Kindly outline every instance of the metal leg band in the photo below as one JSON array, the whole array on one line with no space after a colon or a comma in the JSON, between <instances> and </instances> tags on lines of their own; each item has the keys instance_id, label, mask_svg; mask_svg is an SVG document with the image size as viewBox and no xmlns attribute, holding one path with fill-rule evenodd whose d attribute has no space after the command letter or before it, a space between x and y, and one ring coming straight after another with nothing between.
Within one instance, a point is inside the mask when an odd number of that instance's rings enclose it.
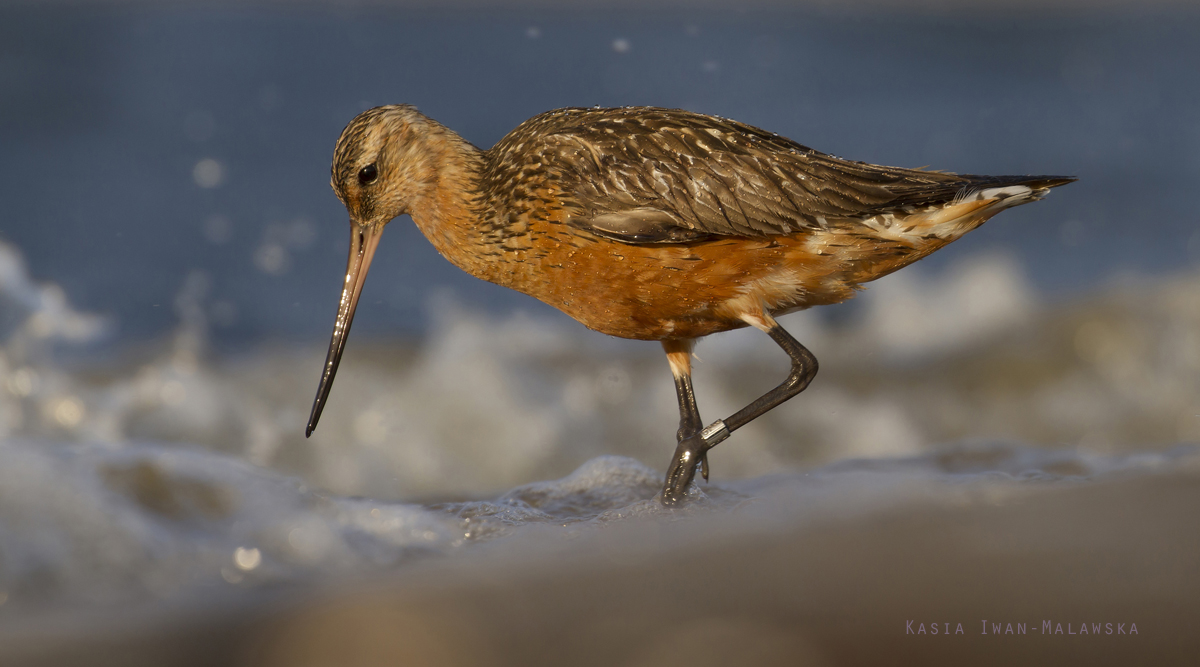
<instances>
[{"instance_id":1,"label":"metal leg band","mask_svg":"<svg viewBox=\"0 0 1200 667\"><path fill-rule=\"evenodd\" d=\"M712 448L729 437L730 433L723 420L718 420L706 427L699 433L707 448Z\"/></svg>"}]
</instances>

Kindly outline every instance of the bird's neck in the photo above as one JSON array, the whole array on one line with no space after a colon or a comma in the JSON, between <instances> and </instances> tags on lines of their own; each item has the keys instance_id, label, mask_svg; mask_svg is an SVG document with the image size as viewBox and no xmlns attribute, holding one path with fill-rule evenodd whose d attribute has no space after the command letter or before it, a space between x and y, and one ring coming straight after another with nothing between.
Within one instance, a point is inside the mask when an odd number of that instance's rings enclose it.
<instances>
[{"instance_id":1,"label":"bird's neck","mask_svg":"<svg viewBox=\"0 0 1200 667\"><path fill-rule=\"evenodd\" d=\"M442 128L442 132L428 138L425 146L429 171L429 186L420 201L414 203L410 215L417 226L439 253L461 269L477 277L488 279L488 267L480 251L487 245L483 228L488 209L486 198L481 191L480 183L486 160L486 154L450 130Z\"/></svg>"}]
</instances>

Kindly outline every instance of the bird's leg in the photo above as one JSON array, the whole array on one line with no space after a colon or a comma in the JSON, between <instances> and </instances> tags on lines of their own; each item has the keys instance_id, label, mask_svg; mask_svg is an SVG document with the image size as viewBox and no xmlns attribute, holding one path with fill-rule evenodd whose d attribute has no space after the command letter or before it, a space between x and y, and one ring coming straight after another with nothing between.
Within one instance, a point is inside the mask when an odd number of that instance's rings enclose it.
<instances>
[{"instance_id":1,"label":"bird's leg","mask_svg":"<svg viewBox=\"0 0 1200 667\"><path fill-rule=\"evenodd\" d=\"M788 377L774 389L723 421L723 426L730 433L743 426L804 390L817 374L819 365L814 355L771 318L767 316L761 320L761 327L756 318L750 323L766 332L791 358L791 367ZM718 424L714 423L707 430Z\"/></svg>"},{"instance_id":2,"label":"bird's leg","mask_svg":"<svg viewBox=\"0 0 1200 667\"><path fill-rule=\"evenodd\" d=\"M662 341L663 347L667 354L675 383L680 413L680 424L677 434L677 444L696 435L702 429L703 425L697 406L691 379L691 351L694 345L694 339ZM706 455L702 454L700 459L701 473L706 481L708 478L708 465Z\"/></svg>"},{"instance_id":3,"label":"bird's leg","mask_svg":"<svg viewBox=\"0 0 1200 667\"><path fill-rule=\"evenodd\" d=\"M707 451L728 437L730 433L741 427L804 390L815 376L818 369L818 362L809 350L797 341L772 318L768 314L743 316L744 320L768 334L791 358L791 369L787 378L778 386L733 415L723 420L719 420L679 442L674 460L668 472L664 487L662 501L664 505L675 505L682 499L694 476L697 463L705 460Z\"/></svg>"},{"instance_id":4,"label":"bird's leg","mask_svg":"<svg viewBox=\"0 0 1200 667\"><path fill-rule=\"evenodd\" d=\"M677 443L694 436L702 429L703 424L698 412L690 375L683 375L675 377L675 383L680 411L680 424L677 434Z\"/></svg>"}]
</instances>

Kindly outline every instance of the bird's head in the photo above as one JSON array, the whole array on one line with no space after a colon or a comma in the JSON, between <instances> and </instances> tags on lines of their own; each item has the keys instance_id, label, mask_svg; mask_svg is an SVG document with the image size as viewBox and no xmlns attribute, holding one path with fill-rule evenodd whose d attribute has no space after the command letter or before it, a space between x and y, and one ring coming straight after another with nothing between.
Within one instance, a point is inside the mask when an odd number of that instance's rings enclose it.
<instances>
[{"instance_id":1,"label":"bird's head","mask_svg":"<svg viewBox=\"0 0 1200 667\"><path fill-rule=\"evenodd\" d=\"M373 108L360 114L347 125L336 144L331 171L331 186L350 214L352 225L381 226L400 215L409 213L432 195L438 180L437 159L438 145L445 128L408 105L393 105Z\"/></svg>"},{"instance_id":2,"label":"bird's head","mask_svg":"<svg viewBox=\"0 0 1200 667\"><path fill-rule=\"evenodd\" d=\"M373 108L360 114L347 125L336 144L331 172L331 185L350 215L351 239L348 265L334 329L321 380L306 431L309 436L315 427L331 388L368 270L385 225L396 217L422 208L432 200L438 181L438 155L448 130L421 114L411 105L393 105Z\"/></svg>"}]
</instances>

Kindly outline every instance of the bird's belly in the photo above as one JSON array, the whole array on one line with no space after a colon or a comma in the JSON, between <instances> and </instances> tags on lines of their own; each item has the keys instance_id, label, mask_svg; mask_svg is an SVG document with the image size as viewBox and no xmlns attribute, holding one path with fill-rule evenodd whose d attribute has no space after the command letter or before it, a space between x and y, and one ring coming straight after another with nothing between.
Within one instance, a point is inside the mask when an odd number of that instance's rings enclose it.
<instances>
[{"instance_id":1,"label":"bird's belly","mask_svg":"<svg viewBox=\"0 0 1200 667\"><path fill-rule=\"evenodd\" d=\"M853 295L857 281L853 275L859 254L854 243L831 243L805 235L756 239L732 237L692 244L629 245L587 235L543 253L537 262L525 262L531 270L508 286L518 289L562 310L591 329L619 337L647 340L697 337L745 326L740 314L776 313L843 301Z\"/></svg>"}]
</instances>

